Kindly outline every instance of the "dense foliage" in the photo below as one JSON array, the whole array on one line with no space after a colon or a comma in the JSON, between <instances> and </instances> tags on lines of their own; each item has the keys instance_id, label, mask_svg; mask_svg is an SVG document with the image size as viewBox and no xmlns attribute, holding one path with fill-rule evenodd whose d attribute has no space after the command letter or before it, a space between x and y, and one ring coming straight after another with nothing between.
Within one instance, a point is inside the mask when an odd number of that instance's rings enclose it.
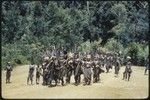
<instances>
[{"instance_id":1,"label":"dense foliage","mask_svg":"<svg viewBox=\"0 0 150 100\"><path fill-rule=\"evenodd\" d=\"M144 65L144 60L148 55L148 39L149 41L148 33L149 26L148 11L148 2L144 1L83 1L2 1L2 23L1 21L2 28L2 65L4 66L7 61L10 61L14 63L26 64L33 60L37 64L41 59L42 54L46 49L50 50L55 47L55 49L59 49L66 48L71 51L79 50L80 51L92 51L97 50L119 52L124 56L130 55L132 59L134 64L140 65Z\"/></svg>"}]
</instances>

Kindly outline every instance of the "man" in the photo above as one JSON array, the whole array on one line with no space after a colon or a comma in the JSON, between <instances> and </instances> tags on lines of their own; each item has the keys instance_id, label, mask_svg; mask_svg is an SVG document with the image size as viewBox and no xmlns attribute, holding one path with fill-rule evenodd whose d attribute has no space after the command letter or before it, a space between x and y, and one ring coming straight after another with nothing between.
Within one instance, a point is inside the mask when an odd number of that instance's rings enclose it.
<instances>
[{"instance_id":1,"label":"man","mask_svg":"<svg viewBox=\"0 0 150 100\"><path fill-rule=\"evenodd\" d=\"M100 81L99 80L99 71L100 65L98 59L98 57L96 56L92 64L93 66L93 83Z\"/></svg>"},{"instance_id":2,"label":"man","mask_svg":"<svg viewBox=\"0 0 150 100\"><path fill-rule=\"evenodd\" d=\"M62 82L61 83L61 85L64 86L65 84L64 78L66 74L66 73L67 59L66 59L62 57L61 57L57 60L58 62L58 66L55 65L55 75L58 83ZM56 69L56 67L57 67L57 68Z\"/></svg>"},{"instance_id":3,"label":"man","mask_svg":"<svg viewBox=\"0 0 150 100\"><path fill-rule=\"evenodd\" d=\"M43 81L42 85L47 85L48 83L48 73L49 65L52 63L49 61L49 57L45 57L44 60L44 61L42 65L43 72L42 77L43 75Z\"/></svg>"},{"instance_id":4,"label":"man","mask_svg":"<svg viewBox=\"0 0 150 100\"><path fill-rule=\"evenodd\" d=\"M145 67L145 74L144 72L145 76L148 69L149 71L149 57L147 57L145 64L146 69Z\"/></svg>"},{"instance_id":5,"label":"man","mask_svg":"<svg viewBox=\"0 0 150 100\"><path fill-rule=\"evenodd\" d=\"M108 73L110 68L111 69L112 69L111 58L110 56L107 56L106 63L106 67L105 65L106 69L106 73Z\"/></svg>"},{"instance_id":6,"label":"man","mask_svg":"<svg viewBox=\"0 0 150 100\"><path fill-rule=\"evenodd\" d=\"M39 66L40 65L37 65L36 70L36 84L39 84L40 79L41 69Z\"/></svg>"},{"instance_id":7,"label":"man","mask_svg":"<svg viewBox=\"0 0 150 100\"><path fill-rule=\"evenodd\" d=\"M101 66L104 67L105 63L104 61L105 59L103 54L101 54L99 59L100 61Z\"/></svg>"},{"instance_id":8,"label":"man","mask_svg":"<svg viewBox=\"0 0 150 100\"><path fill-rule=\"evenodd\" d=\"M72 77L73 67L73 63L74 65L73 60L73 54L70 53L69 58L67 62L66 75L66 82L67 84L70 83L71 75Z\"/></svg>"},{"instance_id":9,"label":"man","mask_svg":"<svg viewBox=\"0 0 150 100\"><path fill-rule=\"evenodd\" d=\"M82 71L81 66L82 66L82 62L80 58L79 59L79 55L77 55L74 60L74 65L73 63L74 69L74 74L75 84L76 86L80 84Z\"/></svg>"},{"instance_id":10,"label":"man","mask_svg":"<svg viewBox=\"0 0 150 100\"><path fill-rule=\"evenodd\" d=\"M59 67L59 63L56 57L57 56L52 56L50 61L48 61L46 65L46 69L44 70L45 74L45 78L43 86L44 85L49 85L50 87L53 86L52 83L53 79L55 82L55 87L57 84L57 76L58 74L55 68L57 68L58 65Z\"/></svg>"},{"instance_id":11,"label":"man","mask_svg":"<svg viewBox=\"0 0 150 100\"><path fill-rule=\"evenodd\" d=\"M116 73L115 77L117 77L119 73L120 67L120 63L119 58L117 58L115 64L115 75Z\"/></svg>"},{"instance_id":12,"label":"man","mask_svg":"<svg viewBox=\"0 0 150 100\"><path fill-rule=\"evenodd\" d=\"M91 79L92 73L91 69L92 65L91 60L90 62L91 56L89 55L87 55L87 58L85 62L84 63L84 72L83 70L84 77L84 81L85 81L84 85L90 85L91 83Z\"/></svg>"},{"instance_id":13,"label":"man","mask_svg":"<svg viewBox=\"0 0 150 100\"><path fill-rule=\"evenodd\" d=\"M12 66L9 61L8 63L7 61L6 72L6 84L9 83L10 83L11 72L13 69L12 70Z\"/></svg>"},{"instance_id":14,"label":"man","mask_svg":"<svg viewBox=\"0 0 150 100\"><path fill-rule=\"evenodd\" d=\"M132 71L131 66L131 61L130 63L131 57L128 56L127 59L128 61L126 65L125 70L123 73L123 80L126 79L129 81L129 80L131 76Z\"/></svg>"},{"instance_id":15,"label":"man","mask_svg":"<svg viewBox=\"0 0 150 100\"><path fill-rule=\"evenodd\" d=\"M27 80L27 84L29 84L29 79L31 82L31 84L33 84L33 80L34 72L34 66L32 62L29 66L29 72Z\"/></svg>"}]
</instances>

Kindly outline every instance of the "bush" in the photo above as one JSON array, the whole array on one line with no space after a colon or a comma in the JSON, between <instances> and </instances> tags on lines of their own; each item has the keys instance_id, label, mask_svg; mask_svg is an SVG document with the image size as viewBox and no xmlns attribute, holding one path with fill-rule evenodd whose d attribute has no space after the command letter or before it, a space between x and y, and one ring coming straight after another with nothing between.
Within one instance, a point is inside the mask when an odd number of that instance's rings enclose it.
<instances>
[{"instance_id":1,"label":"bush","mask_svg":"<svg viewBox=\"0 0 150 100\"><path fill-rule=\"evenodd\" d=\"M109 51L110 52L116 52L121 54L123 58L127 56L131 56L132 60L132 63L135 65L139 65L143 66L146 58L148 55L149 49L147 45L134 42L132 42L129 44L128 44L126 48L119 42L116 41L118 40L112 39L111 39L107 42L105 46L103 47L100 46L101 40L100 38L98 41L91 42L89 41L84 42L79 45L81 46L78 46L78 51L83 52L89 52L93 51L94 52L96 51L105 52L105 53ZM2 68L5 68L6 66L6 62L10 61L13 65L24 64L28 64L32 62L36 64L40 64L42 61L41 55L43 48L43 46L39 43L25 44L20 42L20 43L11 44L7 44L2 46Z\"/></svg>"},{"instance_id":2,"label":"bush","mask_svg":"<svg viewBox=\"0 0 150 100\"><path fill-rule=\"evenodd\" d=\"M128 55L131 56L132 60L132 62L133 64L143 66L145 62L145 60L148 55L148 49L149 51L148 46L146 46L143 44L138 43L134 42L133 42L129 44L127 48L128 48Z\"/></svg>"},{"instance_id":3,"label":"bush","mask_svg":"<svg viewBox=\"0 0 150 100\"><path fill-rule=\"evenodd\" d=\"M85 41L87 42L83 42L78 48L79 51L84 52L88 52L92 50L90 41Z\"/></svg>"},{"instance_id":4,"label":"bush","mask_svg":"<svg viewBox=\"0 0 150 100\"><path fill-rule=\"evenodd\" d=\"M120 42L116 42L118 41L113 38L109 40L104 47L107 49L108 49L108 51L120 53L124 53L124 49L122 44Z\"/></svg>"},{"instance_id":5,"label":"bush","mask_svg":"<svg viewBox=\"0 0 150 100\"><path fill-rule=\"evenodd\" d=\"M100 50L100 44L102 40L100 39L97 41L91 42L89 41L83 42L78 48L79 51L84 52L88 52L92 51L96 52L96 51Z\"/></svg>"},{"instance_id":6,"label":"bush","mask_svg":"<svg viewBox=\"0 0 150 100\"><path fill-rule=\"evenodd\" d=\"M148 52L149 50L147 45L146 47L146 45L135 42L131 42L131 43L126 46L128 47L123 47L123 46L119 41L118 43L115 39L111 39L106 43L107 44L103 47L109 50L107 51L117 52L121 54L124 59L125 57L130 56L131 58L131 60L134 65L138 65L143 66L146 58L148 56Z\"/></svg>"},{"instance_id":7,"label":"bush","mask_svg":"<svg viewBox=\"0 0 150 100\"><path fill-rule=\"evenodd\" d=\"M16 44L8 44L4 46L2 46L2 68L5 68L6 67L6 63L9 62L10 62L15 66L19 64L27 64L28 63L27 58L27 57L21 54L22 52L20 51L23 51L19 48L18 47Z\"/></svg>"},{"instance_id":8,"label":"bush","mask_svg":"<svg viewBox=\"0 0 150 100\"><path fill-rule=\"evenodd\" d=\"M137 52L138 65L142 65L140 66L144 65L146 59L148 55L148 46L144 47L144 46L140 44L139 46L138 44L138 54Z\"/></svg>"},{"instance_id":9,"label":"bush","mask_svg":"<svg viewBox=\"0 0 150 100\"><path fill-rule=\"evenodd\" d=\"M41 61L40 52L41 54L41 48L40 48L41 46L37 44L26 45L19 43L17 44L7 44L3 46L2 47L2 68L5 68L6 67L6 63L9 62L10 62L15 66L19 64L27 64L31 63L32 59L33 58L34 58L33 61L35 64L39 64Z\"/></svg>"}]
</instances>

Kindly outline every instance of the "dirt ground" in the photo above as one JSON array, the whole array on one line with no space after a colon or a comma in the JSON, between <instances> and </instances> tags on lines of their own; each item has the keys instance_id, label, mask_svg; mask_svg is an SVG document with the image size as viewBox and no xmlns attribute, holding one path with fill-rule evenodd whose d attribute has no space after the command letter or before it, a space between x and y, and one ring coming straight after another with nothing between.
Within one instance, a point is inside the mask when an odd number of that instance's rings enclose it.
<instances>
[{"instance_id":1,"label":"dirt ground","mask_svg":"<svg viewBox=\"0 0 150 100\"><path fill-rule=\"evenodd\" d=\"M65 86L57 85L59 86L53 87L41 86L42 82L41 80L39 85L36 85L35 82L35 77L34 80L34 85L27 85L26 82L27 77L28 73L28 66L26 65L22 66L20 66L15 68L12 73L11 82L13 83L7 84L5 82L5 71L2 71L2 85L1 83L2 89L2 97L6 99L7 98L54 98L82 98L80 99L93 98L91 99L98 98L100 99L105 98L109 98L113 99L120 98L147 98L149 93L149 83L148 75L144 75L144 67L138 67L132 66L133 72L131 76L131 80L129 82L124 80L122 80L122 74L124 70L124 67L121 67L120 73L118 78L114 77L114 68L110 70L110 73L102 73L101 76L101 82L97 83L92 83L92 85L88 86L83 86L83 83L82 83L78 86L73 85L74 81L73 75L71 81L71 82L72 83ZM83 75L82 78L83 80Z\"/></svg>"}]
</instances>

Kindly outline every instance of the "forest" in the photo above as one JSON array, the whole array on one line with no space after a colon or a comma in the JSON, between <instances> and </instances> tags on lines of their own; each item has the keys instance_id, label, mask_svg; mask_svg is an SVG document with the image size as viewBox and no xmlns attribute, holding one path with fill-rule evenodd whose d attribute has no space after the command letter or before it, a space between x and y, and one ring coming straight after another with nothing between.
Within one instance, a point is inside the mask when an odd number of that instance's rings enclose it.
<instances>
[{"instance_id":1,"label":"forest","mask_svg":"<svg viewBox=\"0 0 150 100\"><path fill-rule=\"evenodd\" d=\"M32 58L36 64L41 61L41 55L47 50L53 50L51 49L61 50L65 48L69 51L73 51L85 52L89 51L116 52L120 53L123 57L130 56L134 65L144 66L145 60L149 53L149 45L148 47L149 39L149 5L147 1L137 1L139 0L131 1L78 1L72 0L74 1L2 1L1 24L1 39L2 51L1 55L2 59L2 67L3 69L8 61L16 65L19 64L29 64Z\"/></svg>"}]
</instances>

